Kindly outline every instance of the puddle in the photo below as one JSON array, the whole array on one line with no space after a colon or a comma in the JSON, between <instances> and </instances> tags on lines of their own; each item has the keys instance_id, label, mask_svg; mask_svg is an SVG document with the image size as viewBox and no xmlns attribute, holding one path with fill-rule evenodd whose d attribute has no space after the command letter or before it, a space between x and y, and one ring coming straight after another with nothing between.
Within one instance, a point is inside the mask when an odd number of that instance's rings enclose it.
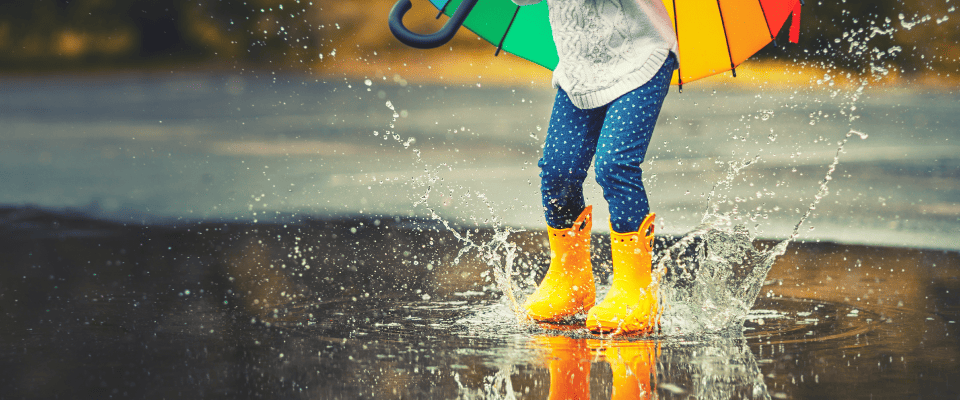
<instances>
[{"instance_id":1,"label":"puddle","mask_svg":"<svg viewBox=\"0 0 960 400\"><path fill-rule=\"evenodd\" d=\"M463 243L436 221L373 216L283 224L125 225L33 209L16 208L0 210L0 230L7 239L0 244L0 306L7 322L0 335L4 358L0 387L12 397L133 398L194 397L255 398L545 398L587 392L591 398L653 397L660 398L786 398L949 397L958 392L957 332L960 256L958 252L793 242L772 267L739 334L663 335L652 338L599 339L586 333L517 325L510 300L501 294L483 256L476 251L460 254ZM518 232L509 237L516 246L515 281L537 275L546 265L544 232ZM481 243L494 237L492 229L455 227ZM604 237L597 236L596 264L605 257ZM570 385L555 380L570 373ZM758 249L776 244L758 241Z\"/></svg>"},{"instance_id":2,"label":"puddle","mask_svg":"<svg viewBox=\"0 0 960 400\"><path fill-rule=\"evenodd\" d=\"M648 184L661 214L655 259L666 310L661 331L650 337L600 337L581 328L518 322L518 307L549 264L545 232L515 228L542 226L533 169L552 92L528 89L412 84L394 74L399 85L294 79L210 75L199 80L137 78L94 84L48 80L2 89L0 106L21 111L0 121L11 133L0 139L0 176L9 177L0 196L0 223L0 398L294 398L625 399L954 398L960 395L957 200L956 93L878 88L903 48L886 43L899 29L888 20L846 33L825 49L861 60L865 69L852 79L829 61L795 61L825 73L805 90L703 91L668 97L648 164ZM593 257L600 299L609 288L609 239L595 235ZM873 136L838 169L845 142ZM902 29L932 24L929 17L899 15ZM846 179L830 200L821 203L833 178ZM927 249L829 243L887 244ZM789 238L779 242L757 240L755 236ZM159 96L103 95L130 92ZM587 198L600 199L594 186Z\"/></svg>"}]
</instances>

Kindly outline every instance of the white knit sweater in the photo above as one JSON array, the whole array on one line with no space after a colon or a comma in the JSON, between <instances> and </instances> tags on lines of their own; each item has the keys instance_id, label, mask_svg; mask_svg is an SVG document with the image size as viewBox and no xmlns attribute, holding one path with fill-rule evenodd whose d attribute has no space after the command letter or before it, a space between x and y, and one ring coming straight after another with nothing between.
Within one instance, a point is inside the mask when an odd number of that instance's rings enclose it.
<instances>
[{"instance_id":1,"label":"white knit sweater","mask_svg":"<svg viewBox=\"0 0 960 400\"><path fill-rule=\"evenodd\" d=\"M605 105L648 82L665 62L670 52L677 53L677 40L671 19L661 0L547 0L552 34L558 50L559 62L553 74L553 85L566 91L573 104L582 109L596 108ZM538 3L543 0L513 0L518 6Z\"/></svg>"}]
</instances>

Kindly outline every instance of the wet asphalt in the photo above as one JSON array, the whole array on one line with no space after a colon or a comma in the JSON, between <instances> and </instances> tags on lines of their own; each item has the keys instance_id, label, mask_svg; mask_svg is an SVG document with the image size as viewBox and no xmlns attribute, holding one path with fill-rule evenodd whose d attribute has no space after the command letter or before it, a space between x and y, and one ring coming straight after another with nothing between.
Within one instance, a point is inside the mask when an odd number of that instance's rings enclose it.
<instances>
[{"instance_id":1,"label":"wet asphalt","mask_svg":"<svg viewBox=\"0 0 960 400\"><path fill-rule=\"evenodd\" d=\"M494 285L488 258L467 246L452 232L430 219L370 217L303 221L296 223L185 223L174 225L132 225L26 208L0 208L0 306L5 326L0 331L0 390L5 398L304 398L349 399L384 398L544 399L550 397L629 398L951 398L960 393L957 332L960 255L956 252L812 243L795 244L777 261L742 332L708 335L605 338L555 326L519 325L504 295ZM510 235L517 248L514 280L520 285L545 272L545 234L541 231ZM600 233L594 237L594 265L602 289L607 276L608 240ZM457 227L460 233L470 229L477 244L493 240L493 230Z\"/></svg>"},{"instance_id":2,"label":"wet asphalt","mask_svg":"<svg viewBox=\"0 0 960 400\"><path fill-rule=\"evenodd\" d=\"M310 78L249 73L233 75L191 74L5 79L0 87L0 204L39 206L123 222L151 223L190 220L275 221L317 216L388 215L428 217L434 215L462 224L542 228L536 164L554 93L547 88L425 85ZM960 249L960 116L956 91L881 87L851 88L820 87L752 90L703 86L668 95L646 162L643 176L663 233L682 234L697 225L708 209L734 213L762 238L787 238L815 198L841 143L852 129L859 132L844 147L823 198L799 232L799 239L909 247ZM603 222L607 212L598 186L588 177L587 196ZM732 164L756 161L728 180Z\"/></svg>"}]
</instances>

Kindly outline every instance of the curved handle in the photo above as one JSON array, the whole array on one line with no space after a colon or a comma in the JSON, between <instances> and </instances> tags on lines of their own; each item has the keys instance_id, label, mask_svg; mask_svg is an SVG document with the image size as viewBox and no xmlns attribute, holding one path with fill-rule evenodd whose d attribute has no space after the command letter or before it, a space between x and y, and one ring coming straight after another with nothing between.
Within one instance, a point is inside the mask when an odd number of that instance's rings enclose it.
<instances>
[{"instance_id":1,"label":"curved handle","mask_svg":"<svg viewBox=\"0 0 960 400\"><path fill-rule=\"evenodd\" d=\"M423 35L412 32L404 26L402 20L407 11L411 10L412 4L410 0L399 0L391 10L388 21L390 30L399 41L411 47L423 49L435 48L443 45L451 40L462 25L464 21L472 10L478 0L463 0L453 15L441 29L435 33Z\"/></svg>"}]
</instances>

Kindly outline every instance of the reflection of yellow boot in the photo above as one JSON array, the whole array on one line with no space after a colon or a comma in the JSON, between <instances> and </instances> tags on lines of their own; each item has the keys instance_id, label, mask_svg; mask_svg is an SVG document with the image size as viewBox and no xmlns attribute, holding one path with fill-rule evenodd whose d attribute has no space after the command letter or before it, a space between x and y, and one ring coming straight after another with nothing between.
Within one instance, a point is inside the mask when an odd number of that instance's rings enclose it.
<instances>
[{"instance_id":1,"label":"reflection of yellow boot","mask_svg":"<svg viewBox=\"0 0 960 400\"><path fill-rule=\"evenodd\" d=\"M590 371L590 353L584 340L561 336L540 336L535 338L536 343L549 350L549 361L548 365L550 376L549 400L574 399L581 399L586 400L590 399L589 383Z\"/></svg>"},{"instance_id":2,"label":"reflection of yellow boot","mask_svg":"<svg viewBox=\"0 0 960 400\"><path fill-rule=\"evenodd\" d=\"M612 372L612 390L611 400L632 399L654 399L654 386L650 382L656 382L656 363L658 355L659 343L648 341L640 341L638 342L607 342L599 351L603 352L603 357L610 365Z\"/></svg>"},{"instance_id":3,"label":"reflection of yellow boot","mask_svg":"<svg viewBox=\"0 0 960 400\"><path fill-rule=\"evenodd\" d=\"M524 307L529 318L540 321L556 321L589 310L595 303L595 285L590 257L590 233L592 225L592 206L587 206L570 229L548 229L549 239L552 255L549 269L536 291L528 297Z\"/></svg>"},{"instance_id":4,"label":"reflection of yellow boot","mask_svg":"<svg viewBox=\"0 0 960 400\"><path fill-rule=\"evenodd\" d=\"M659 307L658 288L652 283L651 255L654 236L653 232L655 215L651 213L645 218L637 232L619 233L611 230L611 242L613 269L612 286L604 300L591 309L587 316L586 327L595 332L612 332L618 330L623 333L649 333L659 326Z\"/></svg>"}]
</instances>

